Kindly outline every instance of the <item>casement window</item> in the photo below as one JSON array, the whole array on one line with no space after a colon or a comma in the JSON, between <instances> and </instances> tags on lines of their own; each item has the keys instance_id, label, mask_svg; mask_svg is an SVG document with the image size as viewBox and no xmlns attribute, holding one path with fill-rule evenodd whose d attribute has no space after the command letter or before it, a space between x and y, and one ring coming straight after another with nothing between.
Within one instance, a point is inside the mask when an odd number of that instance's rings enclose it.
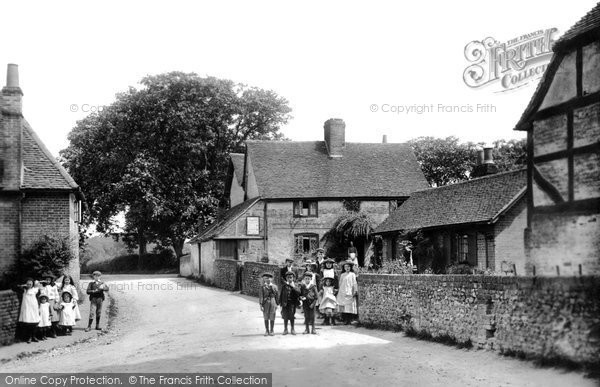
<instances>
[{"instance_id":1,"label":"casement window","mask_svg":"<svg viewBox=\"0 0 600 387\"><path fill-rule=\"evenodd\" d=\"M312 233L304 233L300 234L294 234L295 242L295 254L301 254L305 253L310 254L314 253L319 246L319 235Z\"/></svg>"},{"instance_id":2,"label":"casement window","mask_svg":"<svg viewBox=\"0 0 600 387\"><path fill-rule=\"evenodd\" d=\"M82 202L79 200L74 200L72 204L73 204L73 209L72 218L75 223L80 223L82 219L81 218L82 214L81 209L82 211Z\"/></svg>"},{"instance_id":3,"label":"casement window","mask_svg":"<svg viewBox=\"0 0 600 387\"><path fill-rule=\"evenodd\" d=\"M294 217L318 217L318 201L300 200L302 201L293 201L293 213Z\"/></svg>"}]
</instances>

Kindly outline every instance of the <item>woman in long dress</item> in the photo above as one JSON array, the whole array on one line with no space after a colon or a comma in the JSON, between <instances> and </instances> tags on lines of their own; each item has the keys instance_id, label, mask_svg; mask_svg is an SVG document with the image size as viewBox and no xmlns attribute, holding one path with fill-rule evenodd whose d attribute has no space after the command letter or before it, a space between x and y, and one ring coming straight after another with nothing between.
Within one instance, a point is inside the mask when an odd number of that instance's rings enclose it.
<instances>
[{"instance_id":1,"label":"woman in long dress","mask_svg":"<svg viewBox=\"0 0 600 387\"><path fill-rule=\"evenodd\" d=\"M346 325L350 324L353 318L358 312L357 298L358 296L358 287L355 273L353 271L353 261L344 261L342 264L343 272L340 276L339 281L339 289L337 297L338 310L342 315L342 319Z\"/></svg>"}]
</instances>

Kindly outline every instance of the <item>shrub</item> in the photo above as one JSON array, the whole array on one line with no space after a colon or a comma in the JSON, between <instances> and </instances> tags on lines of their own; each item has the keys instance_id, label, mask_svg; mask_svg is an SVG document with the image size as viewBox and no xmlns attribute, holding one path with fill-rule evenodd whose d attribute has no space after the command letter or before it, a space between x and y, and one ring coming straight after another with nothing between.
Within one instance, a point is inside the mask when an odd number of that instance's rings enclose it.
<instances>
[{"instance_id":1,"label":"shrub","mask_svg":"<svg viewBox=\"0 0 600 387\"><path fill-rule=\"evenodd\" d=\"M449 274L473 274L474 272L473 268L469 264L464 262L459 263L448 266L446 272Z\"/></svg>"},{"instance_id":2,"label":"shrub","mask_svg":"<svg viewBox=\"0 0 600 387\"><path fill-rule=\"evenodd\" d=\"M81 271L90 273L96 270L106 273L124 273L147 272L153 272L172 269L178 271L178 262L172 250L166 249L156 253L152 253L143 255L141 261L142 265L141 270L138 266L139 255L135 254L131 254L121 255L108 260L97 262L86 262L82 267Z\"/></svg>"},{"instance_id":3,"label":"shrub","mask_svg":"<svg viewBox=\"0 0 600 387\"><path fill-rule=\"evenodd\" d=\"M42 275L50 273L56 276L61 276L64 270L75 257L72 249L73 243L68 237L43 235L24 250L19 259L18 266L18 272L25 277L39 278Z\"/></svg>"}]
</instances>

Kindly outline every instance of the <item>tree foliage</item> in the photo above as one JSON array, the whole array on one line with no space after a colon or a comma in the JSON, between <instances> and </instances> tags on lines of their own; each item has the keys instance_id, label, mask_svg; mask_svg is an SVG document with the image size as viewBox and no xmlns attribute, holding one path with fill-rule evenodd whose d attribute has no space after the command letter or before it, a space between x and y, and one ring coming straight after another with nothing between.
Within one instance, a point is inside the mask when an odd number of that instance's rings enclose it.
<instances>
[{"instance_id":1,"label":"tree foliage","mask_svg":"<svg viewBox=\"0 0 600 387\"><path fill-rule=\"evenodd\" d=\"M202 78L192 73L173 72L142 78L140 89L132 88L117 95L116 101L102 110L79 121L69 135L69 146L61 152L65 167L82 188L86 198L89 212L84 219L87 224L95 223L98 231L107 233L112 227L111 219L121 211L125 211L126 231L136 233L141 253L145 253L146 242L154 241L165 246L171 245L180 257L184 240L214 220L219 205L225 203L224 188L229 152L242 151L244 141L252 139L277 140L283 137L278 129L290 119L288 101L274 92L211 77Z\"/></svg>"},{"instance_id":2,"label":"tree foliage","mask_svg":"<svg viewBox=\"0 0 600 387\"><path fill-rule=\"evenodd\" d=\"M477 162L477 150L485 144L471 142L461 143L457 137L451 136L446 138L421 137L408 141L412 148L426 178L430 185L435 187L455 183L469 179L472 171ZM500 172L512 170L526 166L526 139L521 140L496 140L493 144L494 148L493 153L495 162Z\"/></svg>"}]
</instances>

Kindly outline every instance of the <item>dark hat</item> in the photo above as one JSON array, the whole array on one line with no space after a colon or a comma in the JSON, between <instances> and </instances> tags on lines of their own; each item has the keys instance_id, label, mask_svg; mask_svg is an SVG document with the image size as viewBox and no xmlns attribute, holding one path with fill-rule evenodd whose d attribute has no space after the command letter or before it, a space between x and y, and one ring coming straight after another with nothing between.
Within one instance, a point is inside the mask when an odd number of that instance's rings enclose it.
<instances>
[{"instance_id":1,"label":"dark hat","mask_svg":"<svg viewBox=\"0 0 600 387\"><path fill-rule=\"evenodd\" d=\"M331 258L326 258L328 259L323 260L323 264L328 263L330 263L335 264L335 260Z\"/></svg>"},{"instance_id":2,"label":"dark hat","mask_svg":"<svg viewBox=\"0 0 600 387\"><path fill-rule=\"evenodd\" d=\"M289 276L293 276L295 279L296 275L293 271L288 271L285 275L286 279Z\"/></svg>"},{"instance_id":3,"label":"dark hat","mask_svg":"<svg viewBox=\"0 0 600 387\"><path fill-rule=\"evenodd\" d=\"M64 292L63 290L60 297L62 298L64 294L69 294L69 297L70 295L72 299L73 296L70 291L66 290Z\"/></svg>"},{"instance_id":4,"label":"dark hat","mask_svg":"<svg viewBox=\"0 0 600 387\"><path fill-rule=\"evenodd\" d=\"M353 268L354 264L355 263L351 260L347 260L340 262L340 266L341 264L342 268L347 265L350 265L351 269Z\"/></svg>"},{"instance_id":5,"label":"dark hat","mask_svg":"<svg viewBox=\"0 0 600 387\"><path fill-rule=\"evenodd\" d=\"M92 276L98 275L102 275L102 274L101 272L96 270L96 272L95 270L92 274Z\"/></svg>"},{"instance_id":6,"label":"dark hat","mask_svg":"<svg viewBox=\"0 0 600 387\"><path fill-rule=\"evenodd\" d=\"M308 277L312 279L313 275L313 273L310 273L306 272L303 274L303 278L306 277Z\"/></svg>"},{"instance_id":7,"label":"dark hat","mask_svg":"<svg viewBox=\"0 0 600 387\"><path fill-rule=\"evenodd\" d=\"M39 298L41 302L42 298L46 298L47 301L49 298L46 294L41 294L39 297Z\"/></svg>"},{"instance_id":8,"label":"dark hat","mask_svg":"<svg viewBox=\"0 0 600 387\"><path fill-rule=\"evenodd\" d=\"M288 261L294 262L294 258L289 257L285 259L286 262L290 262Z\"/></svg>"},{"instance_id":9,"label":"dark hat","mask_svg":"<svg viewBox=\"0 0 600 387\"><path fill-rule=\"evenodd\" d=\"M325 277L323 278L323 282L324 284L326 280L330 280L333 284L334 281L334 278L329 277Z\"/></svg>"},{"instance_id":10,"label":"dark hat","mask_svg":"<svg viewBox=\"0 0 600 387\"><path fill-rule=\"evenodd\" d=\"M263 272L263 274L262 272L260 276L261 278L264 277L269 277L273 278L275 276L272 273L268 272Z\"/></svg>"}]
</instances>

